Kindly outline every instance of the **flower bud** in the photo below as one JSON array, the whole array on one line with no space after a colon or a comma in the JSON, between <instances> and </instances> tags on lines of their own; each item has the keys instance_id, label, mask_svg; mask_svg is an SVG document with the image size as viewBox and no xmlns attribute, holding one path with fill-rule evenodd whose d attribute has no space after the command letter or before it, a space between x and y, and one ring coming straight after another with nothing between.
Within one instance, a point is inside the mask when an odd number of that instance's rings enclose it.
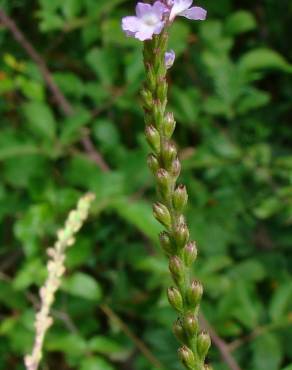
<instances>
[{"instance_id":1,"label":"flower bud","mask_svg":"<svg viewBox=\"0 0 292 370\"><path fill-rule=\"evenodd\" d=\"M162 224L166 227L169 228L171 225L171 217L169 211L167 207L161 203L158 202L153 205L153 213L155 218Z\"/></svg>"},{"instance_id":2,"label":"flower bud","mask_svg":"<svg viewBox=\"0 0 292 370\"><path fill-rule=\"evenodd\" d=\"M177 150L174 144L170 142L167 141L161 149L163 160L165 165L168 169L172 167L172 164L175 159L177 156Z\"/></svg>"},{"instance_id":3,"label":"flower bud","mask_svg":"<svg viewBox=\"0 0 292 370\"><path fill-rule=\"evenodd\" d=\"M141 92L141 97L143 102L143 106L150 111L153 105L153 100L152 95L150 91L146 89L143 89Z\"/></svg>"},{"instance_id":4,"label":"flower bud","mask_svg":"<svg viewBox=\"0 0 292 370\"><path fill-rule=\"evenodd\" d=\"M181 294L177 288L173 287L169 288L168 287L167 294L169 302L173 308L179 312L181 312L183 308L183 300Z\"/></svg>"},{"instance_id":5,"label":"flower bud","mask_svg":"<svg viewBox=\"0 0 292 370\"><path fill-rule=\"evenodd\" d=\"M157 88L157 96L161 101L165 101L166 97L167 99L167 94L168 86L166 82L165 77L159 81Z\"/></svg>"},{"instance_id":6,"label":"flower bud","mask_svg":"<svg viewBox=\"0 0 292 370\"><path fill-rule=\"evenodd\" d=\"M163 123L163 112L160 100L156 100L154 103L153 108L153 113L156 125L156 127L161 127Z\"/></svg>"},{"instance_id":7,"label":"flower bud","mask_svg":"<svg viewBox=\"0 0 292 370\"><path fill-rule=\"evenodd\" d=\"M184 346L178 350L178 354L181 361L187 369L194 369L196 365L196 363L195 358L193 353L188 347Z\"/></svg>"},{"instance_id":8,"label":"flower bud","mask_svg":"<svg viewBox=\"0 0 292 370\"><path fill-rule=\"evenodd\" d=\"M149 154L147 159L147 163L149 168L155 177L159 167L159 163L157 157L153 154Z\"/></svg>"},{"instance_id":9,"label":"flower bud","mask_svg":"<svg viewBox=\"0 0 292 370\"><path fill-rule=\"evenodd\" d=\"M178 158L177 158L172 161L172 162L169 170L171 174L175 179L180 175L181 169L181 164Z\"/></svg>"},{"instance_id":10,"label":"flower bud","mask_svg":"<svg viewBox=\"0 0 292 370\"><path fill-rule=\"evenodd\" d=\"M182 222L177 225L176 226L174 231L173 236L176 242L178 248L183 248L188 241L189 239L189 231L187 226L185 222Z\"/></svg>"},{"instance_id":11,"label":"flower bud","mask_svg":"<svg viewBox=\"0 0 292 370\"><path fill-rule=\"evenodd\" d=\"M199 303L201 299L203 292L203 287L201 283L195 280L193 280L188 288L186 293L187 299L188 304L192 307L195 308Z\"/></svg>"},{"instance_id":12,"label":"flower bud","mask_svg":"<svg viewBox=\"0 0 292 370\"><path fill-rule=\"evenodd\" d=\"M181 212L183 211L187 203L188 198L188 194L187 193L186 188L184 185L180 184L174 192L173 195L173 205L176 211Z\"/></svg>"},{"instance_id":13,"label":"flower bud","mask_svg":"<svg viewBox=\"0 0 292 370\"><path fill-rule=\"evenodd\" d=\"M197 250L195 242L189 242L184 248L183 252L183 256L185 264L187 267L191 267L197 257Z\"/></svg>"},{"instance_id":14,"label":"flower bud","mask_svg":"<svg viewBox=\"0 0 292 370\"><path fill-rule=\"evenodd\" d=\"M165 169L161 168L157 171L157 175L156 175L159 188L159 191L164 198L167 197L170 193L172 184L172 180L169 173Z\"/></svg>"},{"instance_id":15,"label":"flower bud","mask_svg":"<svg viewBox=\"0 0 292 370\"><path fill-rule=\"evenodd\" d=\"M148 125L145 129L145 134L148 142L151 147L155 152L159 152L160 150L160 135L157 129L152 125Z\"/></svg>"},{"instance_id":16,"label":"flower bud","mask_svg":"<svg viewBox=\"0 0 292 370\"><path fill-rule=\"evenodd\" d=\"M187 335L190 339L194 337L198 330L198 320L196 316L192 313L190 312L186 314L183 320L183 326L185 331Z\"/></svg>"},{"instance_id":17,"label":"flower bud","mask_svg":"<svg viewBox=\"0 0 292 370\"><path fill-rule=\"evenodd\" d=\"M165 136L168 138L171 138L175 129L176 124L173 113L169 112L168 112L165 117L164 125L163 127Z\"/></svg>"},{"instance_id":18,"label":"flower bud","mask_svg":"<svg viewBox=\"0 0 292 370\"><path fill-rule=\"evenodd\" d=\"M197 348L198 354L202 360L204 360L206 356L211 345L211 341L210 337L208 333L204 331L203 331L198 335L197 340Z\"/></svg>"},{"instance_id":19,"label":"flower bud","mask_svg":"<svg viewBox=\"0 0 292 370\"><path fill-rule=\"evenodd\" d=\"M212 370L214 369L210 366L212 365L207 364L204 365L204 370Z\"/></svg>"},{"instance_id":20,"label":"flower bud","mask_svg":"<svg viewBox=\"0 0 292 370\"><path fill-rule=\"evenodd\" d=\"M174 251L173 250L173 244L168 233L164 231L159 234L160 243L164 251L167 255L172 255Z\"/></svg>"},{"instance_id":21,"label":"flower bud","mask_svg":"<svg viewBox=\"0 0 292 370\"><path fill-rule=\"evenodd\" d=\"M169 261L169 269L172 275L174 281L179 285L182 281L183 280L184 268L183 264L181 260L178 256L172 256Z\"/></svg>"},{"instance_id":22,"label":"flower bud","mask_svg":"<svg viewBox=\"0 0 292 370\"><path fill-rule=\"evenodd\" d=\"M173 331L176 337L180 342L185 343L187 339L185 332L180 319L176 320L173 326Z\"/></svg>"}]
</instances>

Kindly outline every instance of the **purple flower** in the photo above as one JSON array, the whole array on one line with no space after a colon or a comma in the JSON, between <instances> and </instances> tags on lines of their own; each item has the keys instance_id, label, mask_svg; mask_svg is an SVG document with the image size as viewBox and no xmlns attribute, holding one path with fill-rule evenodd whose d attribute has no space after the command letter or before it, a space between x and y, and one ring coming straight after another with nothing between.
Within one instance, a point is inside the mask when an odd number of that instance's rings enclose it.
<instances>
[{"instance_id":1,"label":"purple flower","mask_svg":"<svg viewBox=\"0 0 292 370\"><path fill-rule=\"evenodd\" d=\"M122 19L122 28L127 35L138 39L142 41L152 39L153 34L159 34L162 30L165 24L164 15L168 9L162 2L157 1L152 5L139 2L136 7L136 16L127 16Z\"/></svg>"},{"instance_id":2,"label":"purple flower","mask_svg":"<svg viewBox=\"0 0 292 370\"><path fill-rule=\"evenodd\" d=\"M175 59L176 55L175 57L175 52L172 50L165 52L165 65L167 69L171 68L174 63Z\"/></svg>"},{"instance_id":3,"label":"purple flower","mask_svg":"<svg viewBox=\"0 0 292 370\"><path fill-rule=\"evenodd\" d=\"M168 0L168 3L171 8L170 10L169 21L173 21L176 16L182 16L192 20L205 20L206 18L207 12L205 9L196 6L192 7L190 6L193 4L193 0Z\"/></svg>"}]
</instances>

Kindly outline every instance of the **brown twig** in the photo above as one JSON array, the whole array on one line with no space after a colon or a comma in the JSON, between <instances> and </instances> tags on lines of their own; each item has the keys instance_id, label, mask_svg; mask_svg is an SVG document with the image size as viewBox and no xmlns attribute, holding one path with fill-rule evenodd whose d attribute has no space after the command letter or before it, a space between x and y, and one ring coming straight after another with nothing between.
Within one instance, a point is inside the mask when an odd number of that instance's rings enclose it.
<instances>
[{"instance_id":1,"label":"brown twig","mask_svg":"<svg viewBox=\"0 0 292 370\"><path fill-rule=\"evenodd\" d=\"M0 8L0 20L3 25L10 31L14 38L22 47L26 52L31 59L37 64L46 84L48 88L51 92L54 97L56 102L62 111L66 116L70 116L74 114L74 109L73 107L63 94L57 85L54 81L51 73L46 64L44 60L34 47L29 41L13 20ZM83 146L86 151L91 159L105 172L109 170L109 167L101 155L95 148L89 137L90 136L84 136L81 140Z\"/></svg>"},{"instance_id":2,"label":"brown twig","mask_svg":"<svg viewBox=\"0 0 292 370\"><path fill-rule=\"evenodd\" d=\"M160 369L164 369L164 367L161 363L152 353L147 347L131 330L113 311L108 305L104 304L103 303L100 307L100 308L108 318L116 322L123 332L134 342L136 346L143 355L147 358L149 362L157 368Z\"/></svg>"},{"instance_id":3,"label":"brown twig","mask_svg":"<svg viewBox=\"0 0 292 370\"><path fill-rule=\"evenodd\" d=\"M241 370L240 366L237 363L235 359L231 353L230 349L227 343L221 338L218 335L214 329L203 315L200 315L200 320L201 324L209 333L213 343L217 347L220 352L221 356L223 360L228 366L231 370Z\"/></svg>"}]
</instances>

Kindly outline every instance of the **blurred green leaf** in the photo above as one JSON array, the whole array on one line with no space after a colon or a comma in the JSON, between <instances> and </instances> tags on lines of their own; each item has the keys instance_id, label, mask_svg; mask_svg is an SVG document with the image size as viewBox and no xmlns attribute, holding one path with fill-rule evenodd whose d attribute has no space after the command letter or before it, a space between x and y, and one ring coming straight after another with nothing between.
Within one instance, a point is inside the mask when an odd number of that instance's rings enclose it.
<instances>
[{"instance_id":1,"label":"blurred green leaf","mask_svg":"<svg viewBox=\"0 0 292 370\"><path fill-rule=\"evenodd\" d=\"M98 302L101 298L102 293L100 286L97 281L87 274L79 272L77 272L70 276L65 279L62 285L62 289L68 293L85 299Z\"/></svg>"}]
</instances>

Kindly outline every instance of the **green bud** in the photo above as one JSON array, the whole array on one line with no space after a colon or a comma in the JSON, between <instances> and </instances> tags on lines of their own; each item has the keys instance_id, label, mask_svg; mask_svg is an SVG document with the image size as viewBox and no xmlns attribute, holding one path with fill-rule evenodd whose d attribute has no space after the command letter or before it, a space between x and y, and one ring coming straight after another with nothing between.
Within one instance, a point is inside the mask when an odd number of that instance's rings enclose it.
<instances>
[{"instance_id":1,"label":"green bud","mask_svg":"<svg viewBox=\"0 0 292 370\"><path fill-rule=\"evenodd\" d=\"M146 89L143 89L141 92L141 96L143 103L143 105L146 109L151 110L153 105L153 100L152 95L150 91Z\"/></svg>"},{"instance_id":2,"label":"green bud","mask_svg":"<svg viewBox=\"0 0 292 370\"><path fill-rule=\"evenodd\" d=\"M168 233L164 231L159 234L160 243L164 251L167 255L172 255L173 253L173 244Z\"/></svg>"},{"instance_id":3,"label":"green bud","mask_svg":"<svg viewBox=\"0 0 292 370\"><path fill-rule=\"evenodd\" d=\"M163 111L160 100L155 100L157 101L154 101L153 109L153 113L156 127L161 127L163 123Z\"/></svg>"},{"instance_id":4,"label":"green bud","mask_svg":"<svg viewBox=\"0 0 292 370\"><path fill-rule=\"evenodd\" d=\"M191 267L197 257L197 248L195 242L189 242L184 248L183 253L183 257L185 264L187 267Z\"/></svg>"},{"instance_id":5,"label":"green bud","mask_svg":"<svg viewBox=\"0 0 292 370\"><path fill-rule=\"evenodd\" d=\"M181 294L178 289L174 287L170 287L167 291L167 294L169 302L173 308L179 312L181 312L183 308L183 300Z\"/></svg>"},{"instance_id":6,"label":"green bud","mask_svg":"<svg viewBox=\"0 0 292 370\"><path fill-rule=\"evenodd\" d=\"M201 283L195 280L193 280L188 288L186 293L187 299L187 301L190 306L194 308L195 307L200 303L201 298L203 294L203 287Z\"/></svg>"},{"instance_id":7,"label":"green bud","mask_svg":"<svg viewBox=\"0 0 292 370\"><path fill-rule=\"evenodd\" d=\"M186 314L183 320L183 326L185 331L187 335L190 339L194 337L198 330L198 320L196 316L192 313L190 312Z\"/></svg>"},{"instance_id":8,"label":"green bud","mask_svg":"<svg viewBox=\"0 0 292 370\"><path fill-rule=\"evenodd\" d=\"M186 188L184 185L180 184L176 189L173 194L173 205L176 211L181 212L184 210L188 200L188 195L186 189Z\"/></svg>"},{"instance_id":9,"label":"green bud","mask_svg":"<svg viewBox=\"0 0 292 370\"><path fill-rule=\"evenodd\" d=\"M173 235L174 238L178 248L183 248L188 241L189 239L189 231L187 226L185 222L181 222L175 227Z\"/></svg>"},{"instance_id":10,"label":"green bud","mask_svg":"<svg viewBox=\"0 0 292 370\"><path fill-rule=\"evenodd\" d=\"M172 256L169 261L169 269L172 275L173 279L178 285L182 282L184 273L184 268L183 264L181 260L178 256Z\"/></svg>"},{"instance_id":11,"label":"green bud","mask_svg":"<svg viewBox=\"0 0 292 370\"><path fill-rule=\"evenodd\" d=\"M159 222L165 226L165 227L170 228L171 224L171 217L169 211L167 207L161 203L158 202L153 205L153 212L154 216Z\"/></svg>"},{"instance_id":12,"label":"green bud","mask_svg":"<svg viewBox=\"0 0 292 370\"><path fill-rule=\"evenodd\" d=\"M173 161L177 158L177 152L176 148L174 144L168 141L163 145L163 146L161 149L161 154L166 168L169 169L173 166L172 165Z\"/></svg>"},{"instance_id":13,"label":"green bud","mask_svg":"<svg viewBox=\"0 0 292 370\"><path fill-rule=\"evenodd\" d=\"M185 331L183 327L180 319L177 319L173 326L173 331L176 337L180 342L185 343L187 339L186 334L185 336Z\"/></svg>"},{"instance_id":14,"label":"green bud","mask_svg":"<svg viewBox=\"0 0 292 370\"><path fill-rule=\"evenodd\" d=\"M209 334L206 332L204 331L200 333L197 338L197 348L198 354L202 360L204 360L206 356L211 345L211 340Z\"/></svg>"},{"instance_id":15,"label":"green bud","mask_svg":"<svg viewBox=\"0 0 292 370\"><path fill-rule=\"evenodd\" d=\"M149 168L153 174L155 177L160 166L157 158L154 154L149 154L147 159L147 163Z\"/></svg>"},{"instance_id":16,"label":"green bud","mask_svg":"<svg viewBox=\"0 0 292 370\"><path fill-rule=\"evenodd\" d=\"M153 69L151 65L152 64L147 63L146 70L147 77L146 78L146 82L150 91L155 91L156 83L156 77Z\"/></svg>"},{"instance_id":17,"label":"green bud","mask_svg":"<svg viewBox=\"0 0 292 370\"><path fill-rule=\"evenodd\" d=\"M164 198L168 197L170 193L172 185L172 180L169 173L165 170L166 169L161 168L157 171L157 176L156 174L159 190L159 191Z\"/></svg>"},{"instance_id":18,"label":"green bud","mask_svg":"<svg viewBox=\"0 0 292 370\"><path fill-rule=\"evenodd\" d=\"M194 369L196 365L195 357L193 353L187 346L183 346L178 350L178 354L180 359L184 366L188 369Z\"/></svg>"},{"instance_id":19,"label":"green bud","mask_svg":"<svg viewBox=\"0 0 292 370\"><path fill-rule=\"evenodd\" d=\"M176 124L173 113L169 112L168 112L165 117L164 125L163 128L165 136L169 139L170 138L171 138L175 129Z\"/></svg>"},{"instance_id":20,"label":"green bud","mask_svg":"<svg viewBox=\"0 0 292 370\"><path fill-rule=\"evenodd\" d=\"M165 101L167 97L167 93L168 87L165 77L162 77L158 83L157 90L157 96L161 101Z\"/></svg>"},{"instance_id":21,"label":"green bud","mask_svg":"<svg viewBox=\"0 0 292 370\"><path fill-rule=\"evenodd\" d=\"M172 162L169 170L172 176L176 179L180 174L181 170L181 166L180 162L178 158L177 158L172 161Z\"/></svg>"},{"instance_id":22,"label":"green bud","mask_svg":"<svg viewBox=\"0 0 292 370\"><path fill-rule=\"evenodd\" d=\"M159 152L160 150L160 136L158 130L152 125L148 125L145 129L145 134L148 142L151 147L155 152Z\"/></svg>"}]
</instances>

